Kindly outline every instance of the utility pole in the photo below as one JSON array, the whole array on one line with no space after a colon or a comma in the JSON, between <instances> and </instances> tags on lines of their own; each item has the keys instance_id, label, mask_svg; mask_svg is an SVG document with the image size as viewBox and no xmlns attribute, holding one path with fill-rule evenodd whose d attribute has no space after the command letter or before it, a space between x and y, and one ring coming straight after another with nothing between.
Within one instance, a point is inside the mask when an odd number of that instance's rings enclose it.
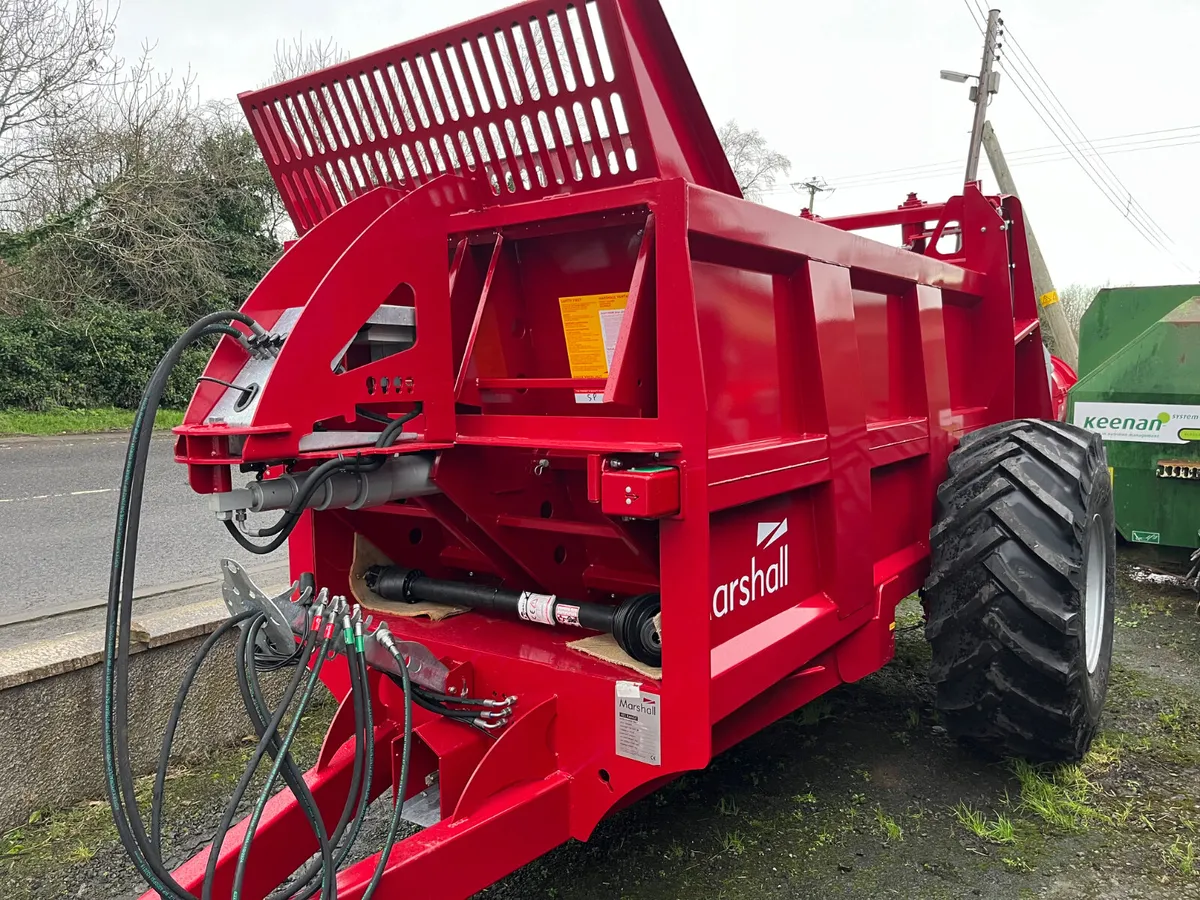
<instances>
[{"instance_id":1,"label":"utility pole","mask_svg":"<svg viewBox=\"0 0 1200 900\"><path fill-rule=\"evenodd\" d=\"M1027 211L1023 210L1025 227L1035 291L1039 299L1039 309L1044 326L1052 338L1056 354L1075 370L1078 366L1078 347L1077 340L1056 293L1050 274L1031 226ZM990 122L985 122L981 130L982 145L986 151L989 163L1001 192L1020 198L1015 183L1005 159L996 134Z\"/></svg>"},{"instance_id":2,"label":"utility pole","mask_svg":"<svg viewBox=\"0 0 1200 900\"><path fill-rule=\"evenodd\" d=\"M998 9L990 9L988 16L987 27L978 85L973 87L975 108L965 181L968 183L976 181L980 154L980 144L990 96L998 90L998 73L993 73L993 64L997 56L998 40L1002 23Z\"/></svg>"},{"instance_id":3,"label":"utility pole","mask_svg":"<svg viewBox=\"0 0 1200 900\"><path fill-rule=\"evenodd\" d=\"M794 186L808 191L809 201L807 208L811 214L814 208L815 198L818 193L833 192L834 188L830 188L823 178L815 176L806 181L797 184Z\"/></svg>"}]
</instances>

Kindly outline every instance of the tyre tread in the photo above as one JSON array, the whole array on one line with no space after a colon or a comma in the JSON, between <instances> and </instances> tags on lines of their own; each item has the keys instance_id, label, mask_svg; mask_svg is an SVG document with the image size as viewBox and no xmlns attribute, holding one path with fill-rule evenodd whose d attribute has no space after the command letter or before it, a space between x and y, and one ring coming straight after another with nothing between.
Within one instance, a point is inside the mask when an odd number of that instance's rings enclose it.
<instances>
[{"instance_id":1,"label":"tyre tread","mask_svg":"<svg viewBox=\"0 0 1200 900\"><path fill-rule=\"evenodd\" d=\"M926 634L933 651L929 675L936 689L938 713L949 731L969 744L1039 760L1079 759L1093 738L1097 723L1090 721L1080 688L1083 661L1077 596L1082 582L1083 531L1097 471L1106 465L1100 438L1074 426L1039 420L1016 420L978 429L964 436L947 462L948 476L936 492L936 523L930 533L932 564L923 592L927 610Z\"/></svg>"}]
</instances>

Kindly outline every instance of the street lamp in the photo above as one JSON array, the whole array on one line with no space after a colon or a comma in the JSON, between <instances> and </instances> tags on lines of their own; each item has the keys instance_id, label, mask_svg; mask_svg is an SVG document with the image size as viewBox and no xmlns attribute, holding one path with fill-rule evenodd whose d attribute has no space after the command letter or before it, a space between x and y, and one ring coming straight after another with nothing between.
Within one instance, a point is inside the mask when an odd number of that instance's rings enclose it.
<instances>
[{"instance_id":1,"label":"street lamp","mask_svg":"<svg viewBox=\"0 0 1200 900\"><path fill-rule=\"evenodd\" d=\"M943 69L940 72L941 79L958 83L966 83L969 79L979 77L965 73Z\"/></svg>"}]
</instances>

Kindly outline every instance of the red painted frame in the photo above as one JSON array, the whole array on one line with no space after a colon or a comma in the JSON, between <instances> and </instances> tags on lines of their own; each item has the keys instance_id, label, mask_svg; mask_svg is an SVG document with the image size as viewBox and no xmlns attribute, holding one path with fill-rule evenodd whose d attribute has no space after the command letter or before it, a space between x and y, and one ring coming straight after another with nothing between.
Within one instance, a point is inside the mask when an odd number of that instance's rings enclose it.
<instances>
[{"instance_id":1,"label":"red painted frame","mask_svg":"<svg viewBox=\"0 0 1200 900\"><path fill-rule=\"evenodd\" d=\"M737 196L657 3L603 0L597 4L639 149L639 178L496 195L485 172L447 172L416 184L382 184L337 206L295 173L256 123L269 162L303 233L243 306L269 327L287 306L304 305L248 427L205 424L220 388L201 382L178 435L177 455L200 492L224 489L233 463L295 461L300 468L334 451L300 453L300 439L319 422L327 429L363 428L355 404L396 413L424 403L411 427L423 437L401 449L435 452L439 495L365 510L309 513L290 543L293 571L314 571L318 584L347 595L354 534L361 533L396 561L442 577L485 581L603 602L653 589L662 594L662 677L652 679L567 646L577 635L472 613L437 621L390 617L393 632L430 647L474 695L518 694L520 714L496 739L418 711L410 794L438 775L443 820L395 847L380 896L466 897L569 838L586 839L603 817L839 684L860 679L892 658L895 606L925 578L934 492L959 435L1014 416L1053 416L1019 204L1014 198L988 198L974 184L946 203L818 222L758 206ZM571 378L556 297L617 291L630 293L608 378ZM286 792L274 800L259 831L246 897L263 897L313 851L294 800ZM377 305L397 298L415 307L417 341L412 349L336 376L329 362ZM678 511L650 520L607 515L614 469L651 462L678 469ZM617 755L613 711L616 682L633 680L661 698L661 755L655 765ZM323 808L340 805L348 782L350 709L341 707L309 781ZM395 687L378 683L376 791L393 790L401 714ZM546 12L540 1L437 36L437 46ZM209 362L208 375L230 379L241 364L240 350L226 338ZM339 897L360 897L375 859L340 874ZM894 225L905 250L848 232ZM233 834L217 866L222 886L230 877L240 835ZM432 37L370 58L401 59L435 45ZM179 870L183 886L198 889L202 856ZM936 249L951 222L962 238L952 255ZM332 665L325 683L344 700L347 679ZM288 86L242 99L252 113ZM311 82L353 76L356 60ZM368 387L387 376L399 387L387 396ZM601 403L576 403L582 390L601 394Z\"/></svg>"}]
</instances>

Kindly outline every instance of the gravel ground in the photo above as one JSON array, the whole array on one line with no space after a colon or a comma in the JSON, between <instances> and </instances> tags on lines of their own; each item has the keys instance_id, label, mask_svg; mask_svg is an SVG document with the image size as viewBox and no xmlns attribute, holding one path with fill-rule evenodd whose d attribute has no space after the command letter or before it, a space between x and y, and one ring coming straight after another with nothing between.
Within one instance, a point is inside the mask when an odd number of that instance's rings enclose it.
<instances>
[{"instance_id":1,"label":"gravel ground","mask_svg":"<svg viewBox=\"0 0 1200 900\"><path fill-rule=\"evenodd\" d=\"M894 664L856 685L844 686L717 758L706 771L690 774L602 824L590 842L566 844L479 895L483 898L593 900L695 898L1054 898L1092 900L1200 897L1200 626L1193 595L1129 550L1122 557L1113 680L1102 733L1082 765L1043 770L983 759L956 746L937 725L924 672L929 659L915 605L903 606ZM0 840L0 897L10 900L136 897L142 887L115 842L106 801L44 814ZM245 752L194 764L172 781L168 844L172 864L202 847L245 757ZM329 707L314 711L302 734L301 762L313 759ZM381 845L388 809L377 803L361 841L365 853Z\"/></svg>"}]
</instances>

